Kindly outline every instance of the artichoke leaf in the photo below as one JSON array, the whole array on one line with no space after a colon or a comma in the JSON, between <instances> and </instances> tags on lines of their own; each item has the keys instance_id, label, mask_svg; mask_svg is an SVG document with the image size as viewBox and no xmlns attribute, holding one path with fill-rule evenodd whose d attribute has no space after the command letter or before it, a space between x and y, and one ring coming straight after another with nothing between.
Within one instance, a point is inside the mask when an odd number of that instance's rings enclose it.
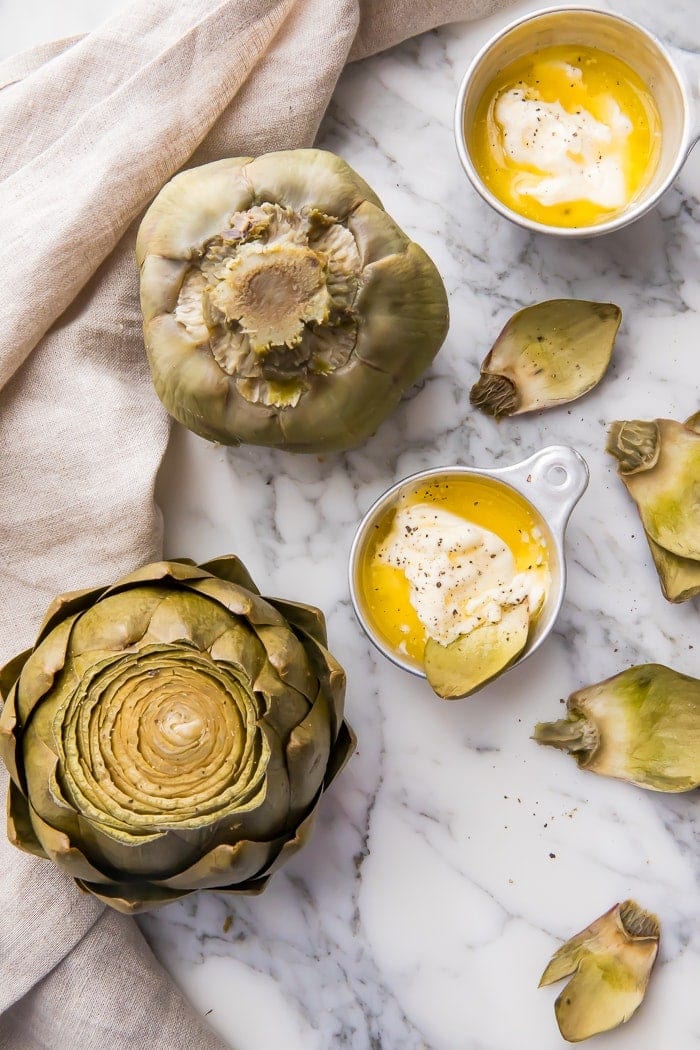
<instances>
[{"instance_id":1,"label":"artichoke leaf","mask_svg":"<svg viewBox=\"0 0 700 1050\"><path fill-rule=\"evenodd\" d=\"M657 419L650 424L640 421L617 421L610 426L607 451L617 458L620 464L618 471L630 495L637 505L647 536L663 549L682 558L700 561L700 433L684 424L669 419ZM639 433L649 438L649 425L655 429L656 445L653 454L642 454L640 463L632 473L628 468L630 454L629 448L639 444Z\"/></svg>"},{"instance_id":2,"label":"artichoke leaf","mask_svg":"<svg viewBox=\"0 0 700 1050\"><path fill-rule=\"evenodd\" d=\"M273 202L295 210L310 209L342 220L365 199L381 209L381 202L368 184L342 159L330 152L316 149L299 149L264 154L249 162L245 170L257 200Z\"/></svg>"},{"instance_id":3,"label":"artichoke leaf","mask_svg":"<svg viewBox=\"0 0 700 1050\"><path fill-rule=\"evenodd\" d=\"M267 600L284 616L287 621L325 648L328 642L325 618L322 612L315 607L278 598L268 598Z\"/></svg>"},{"instance_id":4,"label":"artichoke leaf","mask_svg":"<svg viewBox=\"0 0 700 1050\"><path fill-rule=\"evenodd\" d=\"M201 565L201 569L218 578L235 584L255 594L259 594L259 591L248 571L240 559L233 555L213 559Z\"/></svg>"},{"instance_id":5,"label":"artichoke leaf","mask_svg":"<svg viewBox=\"0 0 700 1050\"><path fill-rule=\"evenodd\" d=\"M558 949L542 975L540 988L573 975L555 1002L555 1014L562 1037L570 1042L578 1042L616 1027L630 1018L644 998L650 974L658 953L660 930L657 918L629 899L615 906Z\"/></svg>"},{"instance_id":6,"label":"artichoke leaf","mask_svg":"<svg viewBox=\"0 0 700 1050\"><path fill-rule=\"evenodd\" d=\"M567 718L550 723L538 723L533 732L537 742L565 750L572 754L580 767L601 774L625 780L643 788L666 792L690 791L700 785L700 681L660 664L646 664L632 667L606 680L573 693L567 701Z\"/></svg>"},{"instance_id":7,"label":"artichoke leaf","mask_svg":"<svg viewBox=\"0 0 700 1050\"><path fill-rule=\"evenodd\" d=\"M79 878L75 880L79 888L95 897L104 904L122 914L133 915L144 913L171 903L187 895L191 890L174 890L146 882L132 882L100 884Z\"/></svg>"},{"instance_id":8,"label":"artichoke leaf","mask_svg":"<svg viewBox=\"0 0 700 1050\"><path fill-rule=\"evenodd\" d=\"M608 366L622 315L620 309L613 304L564 299L543 302L520 310L507 322L481 367L481 375L470 394L471 403L496 418L539 410L573 401L590 391L602 378Z\"/></svg>"},{"instance_id":9,"label":"artichoke leaf","mask_svg":"<svg viewBox=\"0 0 700 1050\"><path fill-rule=\"evenodd\" d=\"M7 699L11 692L15 690L16 682L22 670L33 650L30 648L18 654L7 662L4 666L0 668L0 704Z\"/></svg>"},{"instance_id":10,"label":"artichoke leaf","mask_svg":"<svg viewBox=\"0 0 700 1050\"><path fill-rule=\"evenodd\" d=\"M679 603L689 600L700 594L700 559L683 558L666 550L655 542L649 535L645 533L658 575L663 594L669 602Z\"/></svg>"},{"instance_id":11,"label":"artichoke leaf","mask_svg":"<svg viewBox=\"0 0 700 1050\"><path fill-rule=\"evenodd\" d=\"M156 886L174 890L214 889L225 887L234 883L240 884L251 880L267 867L271 853L277 854L279 848L272 843L242 840L233 845L221 844L208 851L191 866L178 874L166 879L158 879Z\"/></svg>"},{"instance_id":12,"label":"artichoke leaf","mask_svg":"<svg viewBox=\"0 0 700 1050\"><path fill-rule=\"evenodd\" d=\"M23 851L45 859L49 859L48 855L35 833L32 823L29 805L25 796L15 782L11 781L9 787L7 813L7 836L10 843Z\"/></svg>"},{"instance_id":13,"label":"artichoke leaf","mask_svg":"<svg viewBox=\"0 0 700 1050\"><path fill-rule=\"evenodd\" d=\"M444 645L431 638L427 640L424 653L424 666L427 679L434 692L443 699L460 699L466 697L496 676L518 657L525 647L529 631L530 615L527 600L505 609L499 623L484 622L467 634L461 635L448 645Z\"/></svg>"}]
</instances>

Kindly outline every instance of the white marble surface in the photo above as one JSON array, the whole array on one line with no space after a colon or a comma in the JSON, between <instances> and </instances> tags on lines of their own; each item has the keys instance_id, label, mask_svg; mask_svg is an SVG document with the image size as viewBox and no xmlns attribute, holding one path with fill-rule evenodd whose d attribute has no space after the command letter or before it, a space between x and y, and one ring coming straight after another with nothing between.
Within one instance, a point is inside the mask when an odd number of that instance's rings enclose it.
<instances>
[{"instance_id":1,"label":"white marble surface","mask_svg":"<svg viewBox=\"0 0 700 1050\"><path fill-rule=\"evenodd\" d=\"M555 1050L562 1045L551 1007L560 987L537 990L539 975L557 945L617 901L631 895L661 916L662 951L645 1004L626 1027L595 1040L596 1050L692 1050L700 1045L700 930L697 795L664 798L581 772L569 758L530 741L533 723L557 716L569 691L637 662L657 660L699 676L698 602L671 607L661 595L637 516L603 450L606 423L617 417L685 417L697 409L700 374L700 148L657 210L620 234L573 245L526 233L496 216L472 192L459 167L452 139L452 106L459 77L480 43L516 13L540 6L528 1L480 24L442 29L346 71L318 141L341 154L374 186L390 212L434 257L450 291L452 328L432 369L373 440L345 456L299 458L251 448L226 451L177 428L159 483L168 554L201 558L235 550L266 592L319 604L327 613L331 645L348 670L348 715L359 736L358 753L325 798L314 839L256 900L201 893L140 921L159 958L235 1050ZM439 464L505 465L553 442L575 445L591 464L591 485L575 511L567 535L569 582L562 614L550 639L524 666L465 703L440 704L424 683L401 672L372 650L353 617L346 582L346 557L357 520L377 494L407 472ZM560 295L616 301L624 311L613 367L596 392L571 406L497 425L470 410L468 396L479 363L509 314L526 303ZM82 31L119 6L119 0L1 0L0 45L3 53L48 37ZM680 48L700 50L697 1L616 0L611 8L638 18Z\"/></svg>"}]
</instances>

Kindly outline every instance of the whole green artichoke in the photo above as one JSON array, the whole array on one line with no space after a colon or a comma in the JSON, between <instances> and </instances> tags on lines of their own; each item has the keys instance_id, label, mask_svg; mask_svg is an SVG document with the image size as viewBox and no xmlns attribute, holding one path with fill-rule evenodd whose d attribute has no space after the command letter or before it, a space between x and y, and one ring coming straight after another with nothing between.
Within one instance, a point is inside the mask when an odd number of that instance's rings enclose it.
<instances>
[{"instance_id":1,"label":"whole green artichoke","mask_svg":"<svg viewBox=\"0 0 700 1050\"><path fill-rule=\"evenodd\" d=\"M355 742L343 715L345 673L327 650L324 616L314 607L261 597L241 562L231 555L199 566L188 560L149 564L109 587L64 594L50 606L33 649L13 659L0 673L0 693L5 701L0 721L0 750L11 775L8 836L17 847L56 862L84 888L118 911L134 913L164 904L202 888L254 894L263 889L270 875L307 840L321 794L345 762Z\"/></svg>"},{"instance_id":2,"label":"whole green artichoke","mask_svg":"<svg viewBox=\"0 0 700 1050\"><path fill-rule=\"evenodd\" d=\"M316 149L302 149L218 161L178 173L158 194L141 223L137 243L145 343L156 391L171 415L204 438L229 444L248 443L305 452L328 452L351 448L372 434L431 362L448 332L448 307L445 289L437 269L424 251L400 230L366 182L336 154Z\"/></svg>"}]
</instances>

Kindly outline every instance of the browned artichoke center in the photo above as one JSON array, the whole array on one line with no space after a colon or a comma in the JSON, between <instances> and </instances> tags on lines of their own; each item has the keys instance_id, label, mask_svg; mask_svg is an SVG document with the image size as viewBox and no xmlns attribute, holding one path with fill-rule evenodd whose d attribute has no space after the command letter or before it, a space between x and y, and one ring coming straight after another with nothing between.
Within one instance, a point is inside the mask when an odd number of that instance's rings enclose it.
<instances>
[{"instance_id":1,"label":"browned artichoke center","mask_svg":"<svg viewBox=\"0 0 700 1050\"><path fill-rule=\"evenodd\" d=\"M345 223L308 207L299 211L266 202L231 216L230 227L211 239L189 268L179 293L174 315L198 342L206 342L222 371L234 378L239 393L250 402L281 407L296 404L309 385L308 376L327 374L348 361L357 337L355 301L358 292L361 263L355 240Z\"/></svg>"}]
</instances>

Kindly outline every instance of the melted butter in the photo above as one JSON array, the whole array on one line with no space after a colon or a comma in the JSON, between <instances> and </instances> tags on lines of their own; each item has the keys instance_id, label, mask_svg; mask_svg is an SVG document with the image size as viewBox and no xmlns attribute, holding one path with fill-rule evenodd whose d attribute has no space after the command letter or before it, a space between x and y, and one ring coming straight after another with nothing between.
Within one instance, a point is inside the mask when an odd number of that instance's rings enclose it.
<instances>
[{"instance_id":1,"label":"melted butter","mask_svg":"<svg viewBox=\"0 0 700 1050\"><path fill-rule=\"evenodd\" d=\"M472 128L466 130L473 161L486 186L504 203L525 217L547 224L571 227L593 225L611 217L629 205L646 186L654 173L660 150L660 119L654 100L641 78L621 59L592 47L552 46L522 57L501 70L489 85L479 103Z\"/></svg>"},{"instance_id":2,"label":"melted butter","mask_svg":"<svg viewBox=\"0 0 700 1050\"><path fill-rule=\"evenodd\" d=\"M455 475L431 480L408 493L377 522L360 561L360 584L362 603L376 632L390 648L420 665L428 635L449 641L454 632L452 621L457 620L462 627L456 633L465 633L487 618L497 623L502 605L528 598L534 611L540 603L549 578L548 553L538 522L528 504L514 491L488 479ZM472 543L483 552L488 563L495 562L492 573L489 566L481 582L467 571L452 577L452 588L447 586L438 563L424 580L421 598L395 550L406 524L414 528L433 507L444 527L446 539L451 528L456 563L459 550L465 551ZM441 625L430 617L440 617L440 608L445 617ZM454 597L459 614L453 618ZM429 537L426 553L435 539ZM415 568L417 560L409 558Z\"/></svg>"}]
</instances>

